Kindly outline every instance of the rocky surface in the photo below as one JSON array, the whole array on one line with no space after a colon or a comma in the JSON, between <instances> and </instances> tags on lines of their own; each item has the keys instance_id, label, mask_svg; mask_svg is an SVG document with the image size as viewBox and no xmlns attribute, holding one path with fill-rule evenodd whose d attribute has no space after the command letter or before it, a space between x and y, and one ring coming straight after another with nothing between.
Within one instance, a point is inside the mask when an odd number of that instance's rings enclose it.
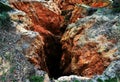
<instances>
[{"instance_id":1,"label":"rocky surface","mask_svg":"<svg viewBox=\"0 0 120 82\"><path fill-rule=\"evenodd\" d=\"M21 0L20 2L16 0L17 1L10 1L11 7L15 9L11 11L6 10L4 13L4 8L0 14L0 26L1 24L0 31L0 81L11 82L15 81L20 82L29 82L32 80L28 79L32 76L40 76L44 77L44 82L61 82L65 81L70 82L83 82L90 81L97 82L97 80L105 80L116 77L120 76L120 68L119 66L120 62L119 58L120 48L119 44L120 44L119 39L120 31L119 26L120 20L120 13L112 14L113 10L105 8L98 8L97 12L93 14L93 13L88 16L88 11L84 8L80 7L75 3L83 3L89 6L94 2L85 3L87 2L82 2L75 0L65 0L65 2L61 2L60 0L55 0L43 1L45 0L27 2L27 0L23 2ZM95 4L95 3L91 6L98 7L104 6L107 4ZM50 80L49 77L59 78L55 80ZM3 5L9 7L7 8L11 10L10 6L3 4ZM64 32L63 28L65 29L67 24L68 25L66 30ZM70 18L66 22L66 17ZM67 13L63 13L63 11L68 11ZM78 18L82 18L79 21ZM10 19L8 20L6 22L6 19ZM5 23L7 22L7 26ZM69 11L70 8L70 13Z\"/></svg>"},{"instance_id":2,"label":"rocky surface","mask_svg":"<svg viewBox=\"0 0 120 82\"><path fill-rule=\"evenodd\" d=\"M18 35L13 32L10 31L9 33L5 31L1 30L0 33L1 37L0 35L1 39L0 46L0 81L10 82L15 81L26 81L24 80L30 76L31 73L31 75L35 73L34 68L27 60L22 52L16 49L16 44L14 43L18 42L16 41L20 39L20 37L18 37Z\"/></svg>"},{"instance_id":3,"label":"rocky surface","mask_svg":"<svg viewBox=\"0 0 120 82\"><path fill-rule=\"evenodd\" d=\"M120 53L119 48L119 36L120 34L119 25L118 25L120 21L119 19L120 15L119 14L115 15L111 14L110 13L105 15L105 11L104 10L103 14L99 12L98 14L98 12L95 14L91 16L86 17L79 20L75 23L71 24L67 27L66 31L63 35L61 40L62 44L63 54L61 61L61 67L64 71L65 74L76 74L78 75L90 77L97 74L102 74L105 69L110 66L111 67L110 63L120 58L119 53ZM108 73L108 70L106 70L105 73ZM119 67L115 69L119 70ZM114 74L118 72L114 70L115 73ZM115 63L118 64L118 62ZM67 57L67 61L66 59Z\"/></svg>"},{"instance_id":4,"label":"rocky surface","mask_svg":"<svg viewBox=\"0 0 120 82\"><path fill-rule=\"evenodd\" d=\"M26 51L27 56L29 56L31 63L32 61L35 65L39 65L38 66L38 69L42 69L39 67L40 65L45 72L46 70L48 74L53 77L57 77L57 74L59 77L60 72L59 67L62 50L61 52L61 45L59 41L60 40L61 30L60 31L61 26L64 21L63 22L63 17L59 15L58 15L55 13L46 8L45 6L38 2L14 2L16 3L11 3L14 7L25 12L26 12L26 13L30 18L32 22L32 27L28 28L30 30L38 32L40 35L41 36L40 39L38 38L36 43L35 44L33 43L32 45L35 45L35 47L31 46L31 48ZM34 11L29 11L29 9L31 9ZM36 49L36 44L38 46ZM33 57L31 56L28 55L33 55ZM44 64L40 63L43 62L44 62ZM24 37L23 40L25 40ZM20 6L22 5L23 7ZM41 39L42 41L39 40ZM27 52L29 51L30 53ZM34 50L34 54L33 52ZM41 46L43 47L40 47ZM56 67L58 68L55 68Z\"/></svg>"},{"instance_id":5,"label":"rocky surface","mask_svg":"<svg viewBox=\"0 0 120 82\"><path fill-rule=\"evenodd\" d=\"M41 32L43 30L47 30L53 33L54 34L58 35L59 33L60 35L60 26L61 28L64 21L62 16L58 15L55 13L51 11L44 6L39 2L34 1L32 2L15 2L11 3L14 7L25 12L26 14L27 12L27 15L31 18L34 25L34 29L35 31L39 31ZM22 8L21 6L22 4Z\"/></svg>"},{"instance_id":6,"label":"rocky surface","mask_svg":"<svg viewBox=\"0 0 120 82\"><path fill-rule=\"evenodd\" d=\"M0 28L0 64L0 81L7 82L14 82L12 81L22 82L29 81L29 78L33 76L33 75L37 75L46 76L45 72L38 71L38 69L44 70L48 73L49 73L48 68L46 65L46 57L44 52L44 48L43 48L45 45L43 41L44 41L44 38L37 32L31 31L30 28L33 28L33 24L31 20L27 15L26 13L21 11L16 10L12 10L7 12L1 13L0 12L1 18L2 20L0 21L2 26ZM6 6L5 3L4 6ZM7 21L7 22L5 21L6 19ZM7 24L7 25L5 24L6 22ZM4 23L3 21L4 19ZM11 20L8 20L9 19ZM41 32L42 34L42 31Z\"/></svg>"},{"instance_id":7,"label":"rocky surface","mask_svg":"<svg viewBox=\"0 0 120 82\"><path fill-rule=\"evenodd\" d=\"M21 29L18 27L24 28L29 24L23 24L26 22L22 23L19 23L18 20L15 21L11 19L11 21L7 21L10 23L6 23L10 25L7 25L7 27L4 26L3 30L1 27L0 32L0 81L3 82L11 82L15 81L22 82L26 80L26 78L27 78L31 75L35 74L34 66L29 63L21 50L17 48L18 41L22 39L20 38L24 36L24 35L28 36L28 40L33 39L29 36L37 36L33 34L23 34L25 33L21 34L19 31L19 33L17 32ZM21 45L22 47L22 44L18 44ZM23 47L20 48L23 49ZM13 13L14 15L14 12Z\"/></svg>"}]
</instances>

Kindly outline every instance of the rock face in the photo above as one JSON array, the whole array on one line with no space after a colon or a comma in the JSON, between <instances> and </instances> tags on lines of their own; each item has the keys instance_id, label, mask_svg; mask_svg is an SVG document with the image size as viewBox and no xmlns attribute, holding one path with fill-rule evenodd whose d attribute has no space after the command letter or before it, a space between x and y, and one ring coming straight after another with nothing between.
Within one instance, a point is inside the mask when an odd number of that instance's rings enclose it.
<instances>
[{"instance_id":1,"label":"rock face","mask_svg":"<svg viewBox=\"0 0 120 82\"><path fill-rule=\"evenodd\" d=\"M63 70L65 75L66 74L76 74L78 75L90 77L97 74L102 74L103 72L112 61L119 58L118 55L120 53L119 48L119 36L120 34L119 25L116 24L119 24L119 15L117 19L112 18L112 14L111 17L111 18L106 15L94 14L94 15L83 18L79 20L75 23L71 24L67 27L66 31L63 35L61 40L63 52L63 55L61 59L61 67Z\"/></svg>"},{"instance_id":2,"label":"rock face","mask_svg":"<svg viewBox=\"0 0 120 82\"><path fill-rule=\"evenodd\" d=\"M65 0L65 2L59 2L59 0L53 1L56 2L52 5L61 4L61 6L49 7L46 5L46 1L42 0L42 3L38 1L34 1L28 2L28 0L24 2L15 0L17 2L11 2L11 6L20 10L14 10L9 6L5 6L10 8L11 12L7 12L7 9L3 14L4 8L0 14L0 19L6 20L6 16L9 16L7 21L7 25L5 24L6 22L2 20L0 20L0 23L4 26L0 26L0 80L7 82L13 81L24 82L26 81L29 82L29 77L34 74L45 77L44 81L49 82L50 80L46 72L48 73L50 77L57 78L59 79L53 81L68 81L72 82L73 81L88 81L92 80L95 81L100 78L105 79L113 78L118 75L120 75L120 55L119 57L120 51L120 28L119 30L120 24L120 13L114 15L109 13L110 11L106 9L104 10L99 9L96 13L91 16L86 16L86 10L84 14L84 9L75 5L75 3L83 3L76 0ZM61 28L66 21L64 21L64 17L59 14L64 14L59 11L60 7L63 11L66 5L65 11L70 9L70 15L68 11L67 17L71 19L66 23L73 23L69 24L65 32L61 38L62 33ZM79 20L76 20L82 16L80 15L84 15L81 17L86 17ZM59 78L58 77L62 75L71 75L69 76L65 76ZM47 4L51 6L51 2ZM1 4L4 5L6 4Z\"/></svg>"},{"instance_id":3,"label":"rock face","mask_svg":"<svg viewBox=\"0 0 120 82\"><path fill-rule=\"evenodd\" d=\"M12 31L7 32L7 31L0 30L0 38L2 39L4 38L3 42L1 39L0 42L0 81L10 82L11 81L18 81L22 82L26 80L29 76L35 74L35 71L33 65L28 62L24 55L20 50L16 49L16 45L15 42L16 44L19 39L20 41L20 37L18 37L18 35Z\"/></svg>"},{"instance_id":4,"label":"rock face","mask_svg":"<svg viewBox=\"0 0 120 82\"><path fill-rule=\"evenodd\" d=\"M14 7L25 12L26 14L27 12L27 15L31 18L34 25L34 28L32 28L36 31L40 31L41 32L43 30L47 30L53 33L54 34L58 35L59 33L60 35L60 28L62 25L64 21L62 16L58 15L55 13L51 11L44 6L39 2L32 1L30 2L21 2L17 1L19 2L14 2L12 3Z\"/></svg>"},{"instance_id":5,"label":"rock face","mask_svg":"<svg viewBox=\"0 0 120 82\"><path fill-rule=\"evenodd\" d=\"M35 1L31 2L15 2L11 3L14 7L25 12L30 19L32 23L30 27L31 28L26 28L29 30L35 31L39 33L40 35L33 40L33 43L27 48L23 50L25 50L25 54L28 59L39 69L43 69L41 70L47 71L47 72L52 78L53 76L55 77L59 76L60 68L59 70L61 55L62 51L60 41L59 43L61 33L60 29L63 22L63 17L51 11L44 6L39 2L34 2ZM19 43L25 45L24 44L24 41L27 41L23 38L22 41L23 41L22 43L21 42ZM21 6L22 4L22 8ZM30 41L32 41L31 39Z\"/></svg>"},{"instance_id":6,"label":"rock face","mask_svg":"<svg viewBox=\"0 0 120 82\"><path fill-rule=\"evenodd\" d=\"M100 8L107 6L111 3L110 0L96 0L98 1L90 0L89 1L87 0L88 1L82 0L62 0L64 1L60 0L49 0L57 4L59 9L61 10L61 13L64 17L65 15L65 21L67 21L67 24L73 23L77 21L77 19L82 18L90 14L90 15L94 13L94 11L90 11L90 13L88 8L87 10L87 7L98 8L102 7ZM82 7L83 3L85 5L86 6ZM78 6L79 3L80 6Z\"/></svg>"},{"instance_id":7,"label":"rock face","mask_svg":"<svg viewBox=\"0 0 120 82\"><path fill-rule=\"evenodd\" d=\"M21 12L21 15L23 15L25 19L24 21L21 21L24 23L17 22L20 20L14 20L13 19L12 15L16 16L14 15L19 12L13 11L10 17L10 15L9 15L11 20L7 21L7 25L3 25L5 26L2 28L0 28L0 81L9 82L15 81L22 82L26 81L27 78L31 76L29 75L34 75L35 73L35 71L33 65L29 63L24 55L25 54L21 51L25 49L24 48L23 44L18 44L18 40L19 41L23 38L27 40L27 41L25 41L24 42L24 43L28 43L27 42L28 41L32 39L32 36L35 37L38 35L34 33L32 33L29 31L25 31L25 28L29 26L31 24L27 23L26 24L26 19L27 20L23 14ZM4 13L9 14L12 12L4 12ZM32 44L31 43L30 41L28 45ZM18 45L22 47L17 47ZM14 19L16 18L14 16ZM4 19L7 20L9 19ZM27 38L24 37L26 36ZM6 23L5 21L4 23Z\"/></svg>"},{"instance_id":8,"label":"rock face","mask_svg":"<svg viewBox=\"0 0 120 82\"><path fill-rule=\"evenodd\" d=\"M30 18L29 12L27 15L25 12L14 10L10 12L6 12L8 15L10 19L8 22L10 22L8 26L9 26L9 30L8 27L4 26L5 30L0 27L1 29L1 33L0 31L1 37L1 44L0 42L1 50L1 54L3 54L4 55L0 55L0 67L3 68L0 72L1 78L0 76L1 81L4 77L6 79L5 81L7 82L15 80L16 81L24 82L26 79L33 75L35 75L35 70L33 66L34 65L36 69L43 70L47 72L52 77L56 75L56 73L57 73L61 74L59 72L55 72L59 70L60 59L61 57L61 46L59 42L58 43L59 38L54 36L54 33L58 33L59 36L59 32L54 32L56 31L60 31L59 28L60 26L59 22L56 20L60 20L58 15L46 9L45 9L47 13L52 13L51 16L48 17L46 14L42 13L44 11L39 12L44 16L44 15L47 16L45 17L40 20L44 20L44 18L47 20L42 23L39 25L39 24L35 18L35 17L32 13ZM56 23L52 23L54 20L54 18L50 21L49 17L51 17L55 15L56 17L55 16ZM54 26L59 29L54 30L55 31L50 32L49 27L54 28ZM10 62L7 63L8 57L10 57ZM48 22L49 24L48 23L45 28L45 24L44 22ZM7 69L4 65L6 61ZM44 9L46 7L43 7L40 5L40 9L42 7ZM12 72L13 73L8 73L9 71L11 72L11 70L13 70ZM32 65L28 62L31 62L33 65ZM4 41L4 40L7 42L6 44ZM47 25L48 25L48 29L47 30ZM4 57L6 54L6 58ZM12 78L9 76L13 76ZM1 46L5 46L5 47L4 49L4 47ZM40 25L43 24L43 25L44 26ZM6 40L7 38L8 40L8 41ZM57 67L59 67L58 68L54 68ZM30 31L33 30L35 31ZM38 32L33 32L36 31ZM39 2L37 3L39 4ZM39 7L39 5L37 6ZM42 17L41 15L40 17ZM58 18L56 18L57 16ZM3 50L5 49L5 51ZM4 74L5 72L5 76ZM49 25L50 24L50 27ZM7 46L8 45L10 46ZM13 62L15 63L12 63Z\"/></svg>"},{"instance_id":9,"label":"rock face","mask_svg":"<svg viewBox=\"0 0 120 82\"><path fill-rule=\"evenodd\" d=\"M12 20L15 21L15 25L13 26L17 29L15 29L17 33L20 37L21 38L17 41L16 46L16 48L22 52L28 59L30 61L33 63L34 63L35 67L41 69L46 70L48 73L48 70L45 62L45 55L43 46L44 46L43 38L39 33L28 30L28 29L33 27L33 24L31 20L24 12L20 11L14 11L16 12L9 13L9 14L11 18L11 22ZM19 18L20 16L20 20ZM44 67L45 65L46 67ZM17 21L19 22L16 22Z\"/></svg>"}]
</instances>

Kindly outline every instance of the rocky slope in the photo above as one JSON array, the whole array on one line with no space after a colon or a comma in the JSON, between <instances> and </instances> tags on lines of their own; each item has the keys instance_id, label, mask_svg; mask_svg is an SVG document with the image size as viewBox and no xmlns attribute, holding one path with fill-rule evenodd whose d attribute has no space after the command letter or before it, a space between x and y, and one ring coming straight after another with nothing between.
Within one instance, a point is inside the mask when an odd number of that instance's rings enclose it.
<instances>
[{"instance_id":1,"label":"rocky slope","mask_svg":"<svg viewBox=\"0 0 120 82\"><path fill-rule=\"evenodd\" d=\"M27 1L23 2L19 1L10 1L11 7L7 5L1 4L9 9L5 11L1 9L2 13L0 13L0 19L2 19L0 22L1 25L0 30L0 68L0 81L11 82L15 81L20 82L30 82L29 78L36 75L44 77L44 82L48 82L50 81L49 77L59 78L51 81L59 82L68 81L66 82L83 81L93 81L97 82L97 80L107 80L111 78L117 77L120 75L119 60L120 56L119 55L120 51L119 40L120 31L119 27L120 19L120 14L116 13L112 14L112 10L107 8L101 8L93 12L96 12L89 15L87 9L75 5L75 3L84 3L88 5L91 3L79 2L75 2L71 0L67 0L64 2L60 2L59 0L53 1L55 0L45 1L33 1L29 2ZM103 7L106 4L102 4ZM70 12L64 13L64 12L68 11ZM101 6L100 4L96 6ZM68 25L67 27L66 29L66 25ZM69 76L62 76L67 75ZM97 5L92 5L95 6Z\"/></svg>"}]
</instances>

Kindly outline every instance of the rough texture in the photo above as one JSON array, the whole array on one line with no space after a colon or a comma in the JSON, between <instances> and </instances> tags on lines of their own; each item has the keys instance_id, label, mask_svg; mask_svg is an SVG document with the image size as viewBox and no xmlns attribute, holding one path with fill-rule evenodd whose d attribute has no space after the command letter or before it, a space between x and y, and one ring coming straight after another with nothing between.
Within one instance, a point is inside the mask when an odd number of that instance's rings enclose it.
<instances>
[{"instance_id":1,"label":"rough texture","mask_svg":"<svg viewBox=\"0 0 120 82\"><path fill-rule=\"evenodd\" d=\"M25 12L26 14L27 12L27 15L31 18L34 25L34 28L31 28L36 31L41 31L39 32L43 31L43 33L45 33L44 31L47 30L53 33L54 34L59 35L60 33L60 28L62 25L62 24L64 21L62 16L58 15L55 13L51 11L44 6L39 2L32 1L30 2L14 2L10 4L13 4L14 7Z\"/></svg>"},{"instance_id":2,"label":"rough texture","mask_svg":"<svg viewBox=\"0 0 120 82\"><path fill-rule=\"evenodd\" d=\"M120 28L119 30L120 24L120 17L119 13L117 14L111 14L112 11L107 9L98 9L97 13L90 16L85 17L86 15L86 9L84 13L84 9L74 4L79 3L77 0L64 0L67 2L59 2L59 0L52 0L48 1L40 0L42 2L36 1L28 2L28 0L25 0L25 2L20 2L16 0L10 3L16 8L25 12L17 11L19 10L14 10L8 13L4 12L0 12L0 20L0 24L3 26L0 26L0 81L11 82L15 81L20 82L30 82L29 78L33 75L42 76L44 77L44 82L50 82L49 76L57 78L59 79L51 81L60 82L66 81L69 82L83 81L82 82L90 81L97 82L98 79L107 80L105 79L113 78L120 75L120 62L119 58L120 50L119 42L120 34ZM66 6L65 11L70 8L70 14L68 13L67 15L70 21L66 23L76 22L69 25L68 26L65 32L61 39L61 30L61 26L67 21L63 22L64 18L59 14L63 14L59 9L63 7L63 11L66 4L67 5L72 5L73 6ZM103 5L105 4L96 4L93 6L97 7ZM71 75L69 76L64 76L59 78L60 75ZM78 20L81 16L86 18ZM11 7L3 4L5 6L11 9ZM8 18L5 16L9 16L9 20L5 21ZM94 77L92 78L86 78L88 77ZM4 11L4 8L1 10ZM41 5L44 4L45 6ZM33 65L29 64L32 63ZM72 13L71 11L72 7ZM61 46L62 42L62 48ZM65 18L66 20L66 15Z\"/></svg>"},{"instance_id":3,"label":"rough texture","mask_svg":"<svg viewBox=\"0 0 120 82\"><path fill-rule=\"evenodd\" d=\"M48 71L45 61L45 55L43 46L44 46L43 38L39 33L28 30L29 29L33 27L33 24L31 20L24 12L20 11L16 11L16 12L9 13L9 16L10 14L12 20L16 21L20 21L18 23L20 24L15 23L15 25L14 25L16 29L15 29L17 33L18 35L19 33L20 38L21 39L17 41L16 46L17 49L21 50L22 53L27 57L30 62L34 63L35 66L40 69L46 70L48 73ZM19 18L20 16L20 20ZM22 23L19 23L20 22Z\"/></svg>"},{"instance_id":4,"label":"rough texture","mask_svg":"<svg viewBox=\"0 0 120 82\"><path fill-rule=\"evenodd\" d=\"M59 67L60 63L61 53L62 53L61 49L61 45L59 41L60 40L61 30L60 32L60 27L63 22L62 16L58 15L55 13L51 11L44 6L39 2L33 2L35 1L31 2L19 2L11 3L14 7L23 11L26 12L27 15L31 20L32 23L29 29L28 27L27 29L35 31L39 33L40 35L40 37L36 37L33 41L33 42L30 47L28 47L25 51L25 56L26 54L29 58L31 63L32 61L34 65L37 65L37 68L42 70L47 71L47 72L50 76L51 77L58 77L60 73ZM27 41L24 38L20 40L23 41ZM34 10L34 12L30 11L33 10ZM22 8L21 6L22 4ZM57 35L54 35L55 34ZM20 43L21 45L21 42ZM58 68L55 68L56 67Z\"/></svg>"},{"instance_id":5,"label":"rough texture","mask_svg":"<svg viewBox=\"0 0 120 82\"><path fill-rule=\"evenodd\" d=\"M28 25L30 24L26 24L24 20L23 23L19 23L18 21L15 21L11 19L10 23L7 23L9 27L9 28L4 26L4 29L0 29L0 81L7 82L11 82L15 81L22 82L26 80L26 78L27 78L31 75L35 74L35 71L33 65L30 64L25 57L23 51L22 53L20 49L24 49L25 48L21 47L20 48L19 50L17 47L17 42L21 40L21 37L25 37L23 36L26 35L28 38L29 41L31 38L30 36L34 36L34 33L29 34L21 34L21 32L18 33L17 31L21 30L18 28L16 28L18 27L24 28ZM19 46L22 46L24 44L19 44ZM13 15L15 14L13 11ZM30 31L25 31L28 32ZM16 26L18 26L16 27L14 27Z\"/></svg>"},{"instance_id":6,"label":"rough texture","mask_svg":"<svg viewBox=\"0 0 120 82\"><path fill-rule=\"evenodd\" d=\"M116 60L115 62L114 60L104 72L102 75L96 75L92 78L77 76L77 75L63 76L60 77L56 80L54 81L58 81L63 82L63 81L70 82L75 82L75 81L79 82L83 81L81 82L98 82L98 80L101 81L105 82L103 81L110 82L119 82L120 80L119 76L120 78L120 72L119 67L120 69L119 64L120 66L120 60ZM116 79L113 80L109 80L112 79L114 78ZM116 76L118 78L115 78Z\"/></svg>"},{"instance_id":7,"label":"rough texture","mask_svg":"<svg viewBox=\"0 0 120 82\"><path fill-rule=\"evenodd\" d=\"M11 82L15 81L20 82L24 82L31 77L36 74L37 76L37 70L39 69L44 70L48 73L49 73L48 68L46 65L46 57L44 51L44 45L45 45L43 41L44 41L43 37L37 32L31 31L30 28L33 28L33 23L29 17L28 18L27 14L21 11L15 10L13 10L9 12L0 13L0 14L4 16L4 13L7 14L7 18L5 19L4 20L8 20L7 23L7 26L5 23L6 23L5 21L3 22L2 23L3 27L2 28L0 27L0 62L0 81ZM10 18L10 20L6 19L9 18ZM42 72L38 73L41 74L42 74ZM2 17L0 18L3 19ZM29 59L29 63L28 61ZM47 75L46 73L45 75ZM5 16L6 18L6 15ZM4 23L4 25L3 24Z\"/></svg>"},{"instance_id":8,"label":"rough texture","mask_svg":"<svg viewBox=\"0 0 120 82\"><path fill-rule=\"evenodd\" d=\"M50 10L59 15L61 14L61 11L58 4L57 0L53 1L55 0L51 0L41 3Z\"/></svg>"},{"instance_id":9,"label":"rough texture","mask_svg":"<svg viewBox=\"0 0 120 82\"><path fill-rule=\"evenodd\" d=\"M66 31L62 37L61 41L62 43L63 55L61 59L61 67L64 71L64 74L74 74L91 77L92 76L98 74L102 74L103 72L106 68L111 62L112 61L119 58L118 55L120 53L119 48L119 36L120 34L119 25L116 24L119 24L119 14L117 19L111 18L103 15L99 15L95 14L94 15L86 17L77 21L76 23L71 24L67 27ZM67 61L66 59L67 57ZM112 18L112 15L111 16Z\"/></svg>"},{"instance_id":10,"label":"rough texture","mask_svg":"<svg viewBox=\"0 0 120 82\"><path fill-rule=\"evenodd\" d=\"M64 1L60 0L49 0L52 2L57 4L59 9L61 10L61 13L64 17L65 15L65 20L67 23L68 24L73 23L77 21L77 19L82 18L88 15L90 15L94 13L94 10L93 10L89 12L89 8L88 10L87 7L97 8L95 9L102 7L100 8L104 7L109 6L111 2L109 1L111 0L96 0L98 1L90 0L89 1L87 0L88 1L82 0L62 0ZM82 7L83 3L85 5L86 6ZM80 6L78 6L79 3Z\"/></svg>"}]
</instances>

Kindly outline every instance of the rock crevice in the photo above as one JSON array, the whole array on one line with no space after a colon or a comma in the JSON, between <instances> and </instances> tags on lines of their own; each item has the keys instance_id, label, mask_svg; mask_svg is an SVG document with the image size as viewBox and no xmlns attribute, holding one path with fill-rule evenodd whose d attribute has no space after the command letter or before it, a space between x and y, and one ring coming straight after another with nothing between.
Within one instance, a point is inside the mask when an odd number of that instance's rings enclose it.
<instances>
[{"instance_id":1,"label":"rock crevice","mask_svg":"<svg viewBox=\"0 0 120 82\"><path fill-rule=\"evenodd\" d=\"M75 19L69 21L76 22L69 25L68 26L63 35L63 32L61 32L62 27L66 24L66 21L64 21L65 15L64 17L51 11L39 2L34 1L32 2L15 2L11 3L14 7L25 12L30 20L31 22L29 28L27 26L26 30L36 31L38 34L35 38L29 39L28 42L27 39L24 35L20 42L18 40L18 44L22 44L24 48L23 52L30 62L34 64L34 65L37 69L46 71L49 75L50 77L54 77L57 78L60 76L65 75L69 75L73 74L88 77L92 77L95 75L101 75L110 64L112 61L118 59L119 47L117 44L119 43L119 36L115 36L119 34L118 30L117 32L118 26L115 25L120 22L118 21L109 19L111 18L109 17L97 14L96 13L90 16L87 16L78 20L76 19L81 17L80 16L82 15L75 17ZM80 8L74 7L73 10L75 8L76 12L72 12L72 18L77 11L79 15L80 14L81 14L80 11L84 11ZM20 16L19 15L19 20L23 21L22 17ZM29 43L29 41L30 40L30 46L26 44ZM27 42L27 43L24 43L26 40Z\"/></svg>"}]
</instances>

